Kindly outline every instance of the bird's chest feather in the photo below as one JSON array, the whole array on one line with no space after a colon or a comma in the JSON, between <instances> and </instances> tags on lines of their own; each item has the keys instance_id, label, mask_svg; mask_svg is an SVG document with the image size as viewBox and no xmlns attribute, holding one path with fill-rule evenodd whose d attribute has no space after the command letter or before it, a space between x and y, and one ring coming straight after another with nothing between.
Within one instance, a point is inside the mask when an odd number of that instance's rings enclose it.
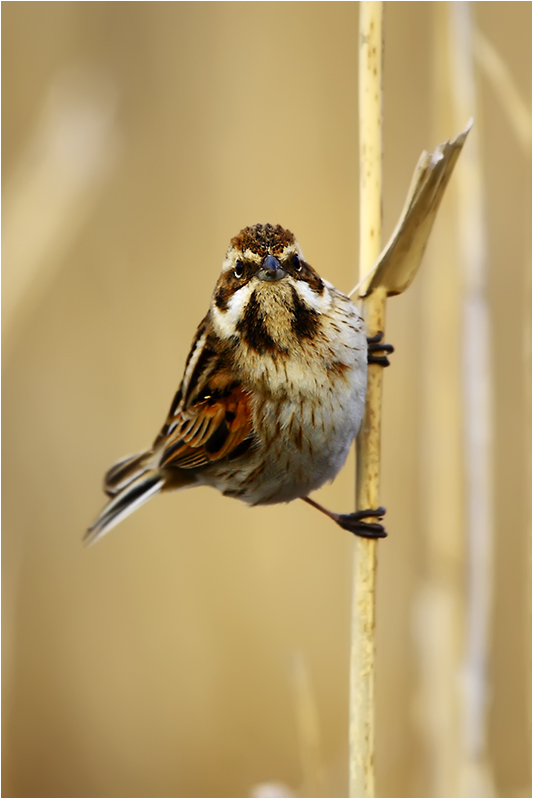
<instances>
[{"instance_id":1,"label":"bird's chest feather","mask_svg":"<svg viewBox=\"0 0 533 799\"><path fill-rule=\"evenodd\" d=\"M312 491L334 478L343 464L361 422L365 402L367 367L367 347L363 321L351 301L328 284L320 297L299 289L305 303L298 304L295 290L290 289L272 296L268 303L260 294L254 293L233 327L228 326L227 339L232 349L232 368L250 399L255 444L247 464L240 464L229 480L225 492L240 497L251 504L289 501Z\"/></svg>"},{"instance_id":2,"label":"bird's chest feather","mask_svg":"<svg viewBox=\"0 0 533 799\"><path fill-rule=\"evenodd\" d=\"M286 501L316 489L325 482L334 478L343 464L362 419L366 388L366 341L358 323L350 318L350 329L343 335L328 336L325 330L321 338L299 344L286 355L255 358L251 352L247 360L247 379L251 387L254 427L261 451L267 462L261 481L261 498L255 498L255 502Z\"/></svg>"}]
</instances>

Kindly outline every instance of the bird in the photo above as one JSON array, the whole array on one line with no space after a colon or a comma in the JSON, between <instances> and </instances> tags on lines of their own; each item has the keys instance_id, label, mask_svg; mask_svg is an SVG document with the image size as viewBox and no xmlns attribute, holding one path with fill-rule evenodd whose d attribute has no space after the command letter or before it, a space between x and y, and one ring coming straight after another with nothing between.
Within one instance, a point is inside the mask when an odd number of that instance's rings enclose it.
<instances>
[{"instance_id":1,"label":"bird","mask_svg":"<svg viewBox=\"0 0 533 799\"><path fill-rule=\"evenodd\" d=\"M387 535L379 521L364 521L372 516L380 520L386 510L382 507L345 514L333 513L308 496L336 476L343 465L364 416L368 361L387 365L387 357L374 354L377 350L391 352L391 345L381 344L381 333L367 341L364 321L352 300L319 275L307 261L293 233L279 225L257 224L245 228L231 240L206 314L198 326L186 363L183 377L164 424L150 448L119 460L105 473L103 489L110 500L84 535L85 543L93 543L158 493L202 485L213 487L226 496L236 498L251 506L287 503L300 498L352 533L371 539Z\"/></svg>"}]
</instances>

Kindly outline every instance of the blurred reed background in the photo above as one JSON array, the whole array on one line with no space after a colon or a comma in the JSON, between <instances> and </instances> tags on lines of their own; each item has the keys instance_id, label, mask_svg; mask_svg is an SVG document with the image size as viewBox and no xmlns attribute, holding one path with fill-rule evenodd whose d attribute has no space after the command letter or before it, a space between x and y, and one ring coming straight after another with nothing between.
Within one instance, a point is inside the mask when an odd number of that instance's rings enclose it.
<instances>
[{"instance_id":1,"label":"blurred reed background","mask_svg":"<svg viewBox=\"0 0 533 799\"><path fill-rule=\"evenodd\" d=\"M311 264L345 291L357 281L357 2L12 3L2 4L3 84L3 796L346 796L347 785L348 674L351 538L302 504L251 510L206 488L163 497L144 507L94 548L83 550L80 537L102 504L102 472L118 457L149 444L166 415L197 323L205 313L228 241L246 224L277 221L295 232ZM459 172L452 179L421 274L406 294L389 302L387 337L397 348L385 377L382 496L390 538L379 546L377 658L377 796L468 795L468 708L479 691L488 697L477 739L486 792L469 795L530 796L530 732L530 174L531 4L473 3L477 170L483 218L492 402L489 512L495 537L484 574L488 613L486 682L465 680L472 587L462 377L465 278L457 211L465 208ZM419 152L457 133L467 120L455 118L449 55L454 52L447 2L386 4L384 235L396 222ZM352 459L334 484L319 492L325 504L343 511L353 508L354 464Z\"/></svg>"}]
</instances>

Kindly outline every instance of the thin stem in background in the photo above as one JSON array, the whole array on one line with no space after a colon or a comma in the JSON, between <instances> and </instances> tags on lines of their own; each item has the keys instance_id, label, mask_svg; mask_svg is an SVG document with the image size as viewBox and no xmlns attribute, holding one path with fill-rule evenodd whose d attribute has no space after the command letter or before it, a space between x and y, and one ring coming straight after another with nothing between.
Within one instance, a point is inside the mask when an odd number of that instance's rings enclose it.
<instances>
[{"instance_id":1,"label":"thin stem in background","mask_svg":"<svg viewBox=\"0 0 533 799\"><path fill-rule=\"evenodd\" d=\"M417 705L420 733L427 769L423 791L428 796L459 796L459 776L461 757L461 707L459 682L464 634L464 597L463 574L464 559L462 426L461 367L461 289L457 258L455 218L451 204L444 203L431 249L431 258L423 277L421 305L421 356L420 373L422 390L421 439L421 499L422 535L420 543L423 575L414 604L414 627L419 668ZM443 35L449 21L447 4L433 4L432 9L434 34L432 39L434 104L432 110L435 137L440 138L444 131L453 130L449 93L449 38Z\"/></svg>"},{"instance_id":2,"label":"thin stem in background","mask_svg":"<svg viewBox=\"0 0 533 799\"><path fill-rule=\"evenodd\" d=\"M463 675L463 745L460 790L462 796L494 796L490 766L486 759L487 704L489 691L487 669L490 621L492 609L493 547L494 530L493 507L493 440L492 384L490 358L490 326L486 287L486 240L484 219L483 182L478 133L474 125L468 146L457 171L457 206L458 250L460 267L463 278L463 321L462 332L463 378L462 383L465 486L465 527L467 538L466 576L467 580L465 645ZM474 68L474 36L471 5L465 1L449 5L450 23L449 28L451 60L450 65L450 92L455 120L477 113L476 84Z\"/></svg>"},{"instance_id":3,"label":"thin stem in background","mask_svg":"<svg viewBox=\"0 0 533 799\"><path fill-rule=\"evenodd\" d=\"M355 537L354 553L350 681L350 797L374 797L374 652L376 541ZM380 254L381 235L382 133L382 36L383 2L361 2L360 6L359 47L360 197L360 249L359 268L361 277L365 276ZM357 509L378 507L379 489L380 427L382 367L372 365L369 370L365 415L357 443ZM376 290L363 301L363 311L369 336L384 328L386 290Z\"/></svg>"}]
</instances>

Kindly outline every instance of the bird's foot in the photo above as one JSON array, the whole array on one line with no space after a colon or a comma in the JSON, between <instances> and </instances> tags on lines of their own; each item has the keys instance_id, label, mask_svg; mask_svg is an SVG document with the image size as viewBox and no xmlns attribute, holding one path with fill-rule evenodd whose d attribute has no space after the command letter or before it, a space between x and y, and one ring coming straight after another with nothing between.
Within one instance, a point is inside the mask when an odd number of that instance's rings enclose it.
<instances>
[{"instance_id":1,"label":"bird's foot","mask_svg":"<svg viewBox=\"0 0 533 799\"><path fill-rule=\"evenodd\" d=\"M371 337L367 337L368 351L367 360L368 364L376 364L385 367L389 366L390 362L387 355L379 355L375 353L384 352L390 354L394 353L394 348L391 344L382 343L383 335L381 331Z\"/></svg>"},{"instance_id":2,"label":"bird's foot","mask_svg":"<svg viewBox=\"0 0 533 799\"><path fill-rule=\"evenodd\" d=\"M377 522L370 522L364 520L369 517L375 517L380 519L386 514L386 509L382 507L376 509L362 510L347 514L338 514L330 511L308 497L302 497L303 500L318 510L326 515L341 527L350 532L361 537L374 539L387 537L387 533L383 525Z\"/></svg>"},{"instance_id":3,"label":"bird's foot","mask_svg":"<svg viewBox=\"0 0 533 799\"><path fill-rule=\"evenodd\" d=\"M374 539L387 537L387 533L383 525L377 522L369 522L364 520L368 517L376 517L381 519L387 511L383 506L378 508L358 511L348 514L338 514L335 520L337 524L346 530L361 537Z\"/></svg>"}]
</instances>

